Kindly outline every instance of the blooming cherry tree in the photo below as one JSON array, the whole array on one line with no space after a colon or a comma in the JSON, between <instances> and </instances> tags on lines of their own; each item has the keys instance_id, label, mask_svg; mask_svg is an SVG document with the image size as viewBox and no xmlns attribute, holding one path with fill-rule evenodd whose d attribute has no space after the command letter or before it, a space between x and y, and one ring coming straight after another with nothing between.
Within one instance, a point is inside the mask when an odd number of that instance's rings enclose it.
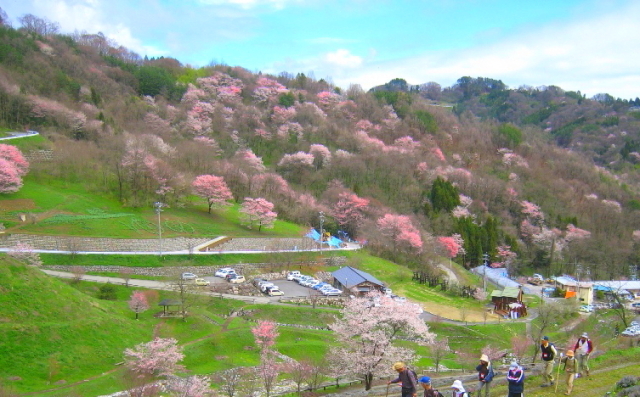
<instances>
[{"instance_id":1,"label":"blooming cherry tree","mask_svg":"<svg viewBox=\"0 0 640 397\"><path fill-rule=\"evenodd\" d=\"M135 312L136 316L136 321L139 317L139 313L143 312L149 309L149 305L146 296L143 291L134 291L128 303L131 310Z\"/></svg>"},{"instance_id":2,"label":"blooming cherry tree","mask_svg":"<svg viewBox=\"0 0 640 397\"><path fill-rule=\"evenodd\" d=\"M463 245L464 241L459 234L455 234L449 237L443 236L437 238L437 240L444 249L446 253L447 257L452 258L456 257L460 253L464 253Z\"/></svg>"},{"instance_id":3,"label":"blooming cherry tree","mask_svg":"<svg viewBox=\"0 0 640 397\"><path fill-rule=\"evenodd\" d=\"M383 217L377 220L377 225L381 233L392 241L395 248L403 246L406 246L414 250L420 251L423 244L420 233L413 225L409 217L404 215L385 214Z\"/></svg>"},{"instance_id":4,"label":"blooming cherry tree","mask_svg":"<svg viewBox=\"0 0 640 397\"><path fill-rule=\"evenodd\" d=\"M262 227L269 228L273 228L277 217L277 213L273 211L274 204L262 198L245 198L245 201L242 203L240 211L240 219L241 223L246 225L250 228L257 224L259 232Z\"/></svg>"},{"instance_id":5,"label":"blooming cherry tree","mask_svg":"<svg viewBox=\"0 0 640 397\"><path fill-rule=\"evenodd\" d=\"M207 200L208 206L208 212L211 213L212 206L220 207L230 205L227 201L233 199L232 193L224 181L222 177L211 175L200 175L193 181L192 186L195 194Z\"/></svg>"},{"instance_id":6,"label":"blooming cherry tree","mask_svg":"<svg viewBox=\"0 0 640 397\"><path fill-rule=\"evenodd\" d=\"M137 345L132 349L127 349L124 351L126 364L132 371L141 375L168 376L184 369L182 365L178 364L184 357L182 350L177 344L177 340L172 338L156 338L150 342Z\"/></svg>"},{"instance_id":7,"label":"blooming cherry tree","mask_svg":"<svg viewBox=\"0 0 640 397\"><path fill-rule=\"evenodd\" d=\"M276 356L275 352L272 348L278 335L276 324L270 321L259 321L257 326L252 328L251 330L254 335L256 343L260 349L261 362L258 368L258 373L262 380L264 385L267 397L269 397L276 379L280 370L280 366L276 361Z\"/></svg>"},{"instance_id":8,"label":"blooming cherry tree","mask_svg":"<svg viewBox=\"0 0 640 397\"><path fill-rule=\"evenodd\" d=\"M171 390L171 396L178 397L199 397L210 396L212 392L209 378L205 376L199 376L195 375L187 378L175 377L170 377L168 384L168 389Z\"/></svg>"},{"instance_id":9,"label":"blooming cherry tree","mask_svg":"<svg viewBox=\"0 0 640 397\"><path fill-rule=\"evenodd\" d=\"M410 349L399 346L393 342L399 337L411 338L421 344L427 344L432 342L435 336L428 328L424 321L420 319L413 304L406 302L397 302L392 299L377 292L373 292L364 297L360 297L348 300L341 311L341 315L329 326L335 333L340 346L332 348L330 353L335 366L340 367L347 374L358 376L364 380L366 391L371 388L374 377L386 373L393 362L399 360L410 361L415 354Z\"/></svg>"},{"instance_id":10,"label":"blooming cherry tree","mask_svg":"<svg viewBox=\"0 0 640 397\"><path fill-rule=\"evenodd\" d=\"M19 169L15 165L15 164L5 159L0 158L0 193L14 193L18 191L23 185L23 184Z\"/></svg>"},{"instance_id":11,"label":"blooming cherry tree","mask_svg":"<svg viewBox=\"0 0 640 397\"><path fill-rule=\"evenodd\" d=\"M7 255L21 261L26 263L31 266L35 266L38 267L42 265L42 261L38 253L36 253L31 245L27 243L19 242L7 252Z\"/></svg>"},{"instance_id":12,"label":"blooming cherry tree","mask_svg":"<svg viewBox=\"0 0 640 397\"><path fill-rule=\"evenodd\" d=\"M333 216L339 225L346 229L349 235L356 236L355 232L360 225L364 218L364 211L368 210L369 200L367 199L358 197L356 194L348 193L340 193L338 201L333 208Z\"/></svg>"}]
</instances>

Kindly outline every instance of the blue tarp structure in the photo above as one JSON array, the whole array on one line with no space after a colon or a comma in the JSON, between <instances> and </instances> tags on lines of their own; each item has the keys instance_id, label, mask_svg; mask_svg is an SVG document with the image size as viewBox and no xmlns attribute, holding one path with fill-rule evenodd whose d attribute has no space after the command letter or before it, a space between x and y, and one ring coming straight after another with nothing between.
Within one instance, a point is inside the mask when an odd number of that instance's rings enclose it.
<instances>
[{"instance_id":1,"label":"blue tarp structure","mask_svg":"<svg viewBox=\"0 0 640 397\"><path fill-rule=\"evenodd\" d=\"M336 237L332 236L326 241L321 242L319 237L321 237L319 232L312 228L305 236L310 238L319 243L326 244L332 247L338 248L342 246L343 241Z\"/></svg>"}]
</instances>

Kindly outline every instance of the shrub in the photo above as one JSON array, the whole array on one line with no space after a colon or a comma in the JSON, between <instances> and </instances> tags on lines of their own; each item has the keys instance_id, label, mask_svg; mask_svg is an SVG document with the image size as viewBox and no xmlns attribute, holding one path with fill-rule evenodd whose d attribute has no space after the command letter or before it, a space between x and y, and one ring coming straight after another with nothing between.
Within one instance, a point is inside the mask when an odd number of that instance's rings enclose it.
<instances>
[{"instance_id":1,"label":"shrub","mask_svg":"<svg viewBox=\"0 0 640 397\"><path fill-rule=\"evenodd\" d=\"M115 286L109 283L106 283L99 288L98 298L100 299L107 300L115 300L117 299Z\"/></svg>"},{"instance_id":2,"label":"shrub","mask_svg":"<svg viewBox=\"0 0 640 397\"><path fill-rule=\"evenodd\" d=\"M620 397L640 397L640 386L632 386L634 387L627 388L620 391L616 394Z\"/></svg>"}]
</instances>

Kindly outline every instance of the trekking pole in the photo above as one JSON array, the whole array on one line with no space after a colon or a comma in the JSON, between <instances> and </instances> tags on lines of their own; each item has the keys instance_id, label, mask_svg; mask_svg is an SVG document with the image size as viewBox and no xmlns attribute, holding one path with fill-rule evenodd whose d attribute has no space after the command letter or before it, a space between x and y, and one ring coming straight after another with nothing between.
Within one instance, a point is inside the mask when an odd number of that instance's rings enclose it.
<instances>
[{"instance_id":1,"label":"trekking pole","mask_svg":"<svg viewBox=\"0 0 640 397\"><path fill-rule=\"evenodd\" d=\"M390 384L387 384L386 392L385 397L388 397Z\"/></svg>"},{"instance_id":2,"label":"trekking pole","mask_svg":"<svg viewBox=\"0 0 640 397\"><path fill-rule=\"evenodd\" d=\"M555 389L554 394L557 393L558 386L559 380L559 375L561 363L562 358L563 354L564 353L560 353L560 359L558 363L557 375L555 385Z\"/></svg>"}]
</instances>

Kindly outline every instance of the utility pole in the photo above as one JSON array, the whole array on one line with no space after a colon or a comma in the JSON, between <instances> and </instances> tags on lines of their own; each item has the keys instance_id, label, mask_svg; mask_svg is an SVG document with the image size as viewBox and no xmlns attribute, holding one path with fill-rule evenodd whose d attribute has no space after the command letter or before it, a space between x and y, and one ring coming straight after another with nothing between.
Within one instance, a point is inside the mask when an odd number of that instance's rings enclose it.
<instances>
[{"instance_id":1,"label":"utility pole","mask_svg":"<svg viewBox=\"0 0 640 397\"><path fill-rule=\"evenodd\" d=\"M323 229L323 224L325 219L325 215L323 211L320 211L319 213L320 231L320 251L322 251L322 246L324 235L323 237L324 232Z\"/></svg>"},{"instance_id":2,"label":"utility pole","mask_svg":"<svg viewBox=\"0 0 640 397\"><path fill-rule=\"evenodd\" d=\"M161 219L161 215L162 209L165 205L164 203L160 202L155 202L154 205L155 211L158 217L158 227L159 249L159 256L162 256L162 234Z\"/></svg>"},{"instance_id":3,"label":"utility pole","mask_svg":"<svg viewBox=\"0 0 640 397\"><path fill-rule=\"evenodd\" d=\"M483 255L483 265L484 263L483 272L483 289L486 293L486 273L489 263L489 255L485 252Z\"/></svg>"}]
</instances>

